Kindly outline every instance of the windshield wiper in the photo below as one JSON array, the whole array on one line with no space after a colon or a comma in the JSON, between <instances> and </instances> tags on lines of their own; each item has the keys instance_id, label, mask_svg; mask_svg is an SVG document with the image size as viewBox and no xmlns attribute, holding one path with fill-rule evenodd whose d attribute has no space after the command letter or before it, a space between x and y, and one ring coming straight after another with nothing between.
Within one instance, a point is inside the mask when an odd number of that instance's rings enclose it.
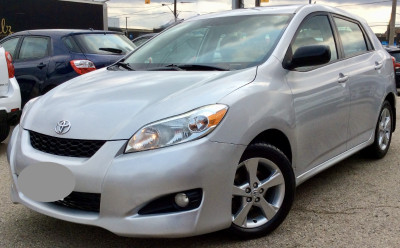
<instances>
[{"instance_id":1,"label":"windshield wiper","mask_svg":"<svg viewBox=\"0 0 400 248\"><path fill-rule=\"evenodd\" d=\"M130 71L134 71L136 70L132 68L129 63L123 62L123 60L121 60L110 66L110 67L114 66L118 66Z\"/></svg>"},{"instance_id":2,"label":"windshield wiper","mask_svg":"<svg viewBox=\"0 0 400 248\"><path fill-rule=\"evenodd\" d=\"M152 71L158 71L171 70L180 71L184 70L178 65L174 64L170 64L165 66L159 67L149 68L145 70Z\"/></svg>"},{"instance_id":3,"label":"windshield wiper","mask_svg":"<svg viewBox=\"0 0 400 248\"><path fill-rule=\"evenodd\" d=\"M229 71L228 69L220 67L210 65L194 64L182 64L176 66L184 70L202 71L214 71L212 70L221 71Z\"/></svg>"},{"instance_id":4,"label":"windshield wiper","mask_svg":"<svg viewBox=\"0 0 400 248\"><path fill-rule=\"evenodd\" d=\"M150 68L146 70L152 71L163 70L175 70L180 71L184 70L199 71L215 71L213 70L222 71L229 71L228 69L214 66L209 65L193 64L178 64L180 65L174 64L171 64L161 67Z\"/></svg>"},{"instance_id":5,"label":"windshield wiper","mask_svg":"<svg viewBox=\"0 0 400 248\"><path fill-rule=\"evenodd\" d=\"M121 49L113 48L99 48L99 50L110 52L117 54L121 54L123 51Z\"/></svg>"}]
</instances>

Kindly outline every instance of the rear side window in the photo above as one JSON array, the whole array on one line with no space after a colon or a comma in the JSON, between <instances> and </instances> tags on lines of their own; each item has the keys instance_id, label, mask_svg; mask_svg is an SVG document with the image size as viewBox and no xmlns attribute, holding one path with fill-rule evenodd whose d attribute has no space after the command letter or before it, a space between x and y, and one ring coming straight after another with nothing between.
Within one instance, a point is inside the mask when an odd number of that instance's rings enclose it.
<instances>
[{"instance_id":1,"label":"rear side window","mask_svg":"<svg viewBox=\"0 0 400 248\"><path fill-rule=\"evenodd\" d=\"M74 37L68 36L62 39L64 43L71 52L79 53L83 53L82 52L79 47L76 43L74 39L72 38Z\"/></svg>"},{"instance_id":2,"label":"rear side window","mask_svg":"<svg viewBox=\"0 0 400 248\"><path fill-rule=\"evenodd\" d=\"M22 43L19 55L19 59L39 59L47 56L48 54L48 47L49 39L45 37L25 37L22 42Z\"/></svg>"},{"instance_id":3,"label":"rear side window","mask_svg":"<svg viewBox=\"0 0 400 248\"><path fill-rule=\"evenodd\" d=\"M343 45L344 53L345 57L349 57L364 53L368 51L368 47L363 33L359 25L356 23L346 20L340 18L334 17L334 18L339 34L341 40Z\"/></svg>"},{"instance_id":4,"label":"rear side window","mask_svg":"<svg viewBox=\"0 0 400 248\"><path fill-rule=\"evenodd\" d=\"M3 43L1 44L4 48L4 49L10 53L13 59L16 59L15 54L16 56L16 50L18 43L18 42L20 38L18 37L14 38L12 38L7 40Z\"/></svg>"}]
</instances>

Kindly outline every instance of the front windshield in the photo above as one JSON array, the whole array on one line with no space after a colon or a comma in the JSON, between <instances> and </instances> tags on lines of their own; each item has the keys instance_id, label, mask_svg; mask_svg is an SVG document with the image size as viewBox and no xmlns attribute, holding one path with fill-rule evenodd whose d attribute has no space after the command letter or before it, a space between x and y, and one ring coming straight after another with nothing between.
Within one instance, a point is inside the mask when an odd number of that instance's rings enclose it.
<instances>
[{"instance_id":1,"label":"front windshield","mask_svg":"<svg viewBox=\"0 0 400 248\"><path fill-rule=\"evenodd\" d=\"M186 65L206 66L220 68L227 70L234 70L246 68L260 64L268 58L279 40L290 19L291 15L246 15L244 16L237 16L223 17L183 22L168 30L151 40L128 57L123 61L136 70L162 70L163 67L169 67Z\"/></svg>"}]
</instances>

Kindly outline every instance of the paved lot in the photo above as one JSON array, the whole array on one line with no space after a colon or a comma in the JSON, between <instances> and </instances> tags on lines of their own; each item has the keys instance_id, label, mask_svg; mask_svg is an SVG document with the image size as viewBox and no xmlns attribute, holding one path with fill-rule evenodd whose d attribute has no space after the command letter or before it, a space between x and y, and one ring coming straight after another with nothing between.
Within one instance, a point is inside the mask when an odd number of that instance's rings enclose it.
<instances>
[{"instance_id":1,"label":"paved lot","mask_svg":"<svg viewBox=\"0 0 400 248\"><path fill-rule=\"evenodd\" d=\"M295 202L292 210L283 224L274 232L266 237L255 240L245 241L236 240L224 232L220 232L191 238L179 239L139 239L119 237L105 230L95 227L80 225L57 220L34 212L20 205L13 205L9 198L9 187L10 179L6 157L6 144L0 144L0 247L183 247L187 248L192 247L400 247L400 153L400 128L398 124L398 130L394 135L390 151L384 159L376 161L363 158L362 154L357 154L311 179L303 184L298 188Z\"/></svg>"}]
</instances>

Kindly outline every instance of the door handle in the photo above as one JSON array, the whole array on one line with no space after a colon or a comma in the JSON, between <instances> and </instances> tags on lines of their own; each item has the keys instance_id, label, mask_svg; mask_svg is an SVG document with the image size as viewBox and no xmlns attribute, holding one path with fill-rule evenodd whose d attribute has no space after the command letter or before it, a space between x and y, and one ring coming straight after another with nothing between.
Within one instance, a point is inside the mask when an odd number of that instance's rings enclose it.
<instances>
[{"instance_id":1,"label":"door handle","mask_svg":"<svg viewBox=\"0 0 400 248\"><path fill-rule=\"evenodd\" d=\"M346 83L344 82L348 81L349 77L348 75L344 75L343 73L339 73L339 75L338 82L341 83Z\"/></svg>"},{"instance_id":2,"label":"door handle","mask_svg":"<svg viewBox=\"0 0 400 248\"><path fill-rule=\"evenodd\" d=\"M37 68L41 69L45 67L46 67L46 63L45 65L42 61L38 66L37 64Z\"/></svg>"},{"instance_id":3,"label":"door handle","mask_svg":"<svg viewBox=\"0 0 400 248\"><path fill-rule=\"evenodd\" d=\"M381 62L375 61L375 68L374 66L375 70L378 70L382 68L383 66L383 62Z\"/></svg>"}]
</instances>

